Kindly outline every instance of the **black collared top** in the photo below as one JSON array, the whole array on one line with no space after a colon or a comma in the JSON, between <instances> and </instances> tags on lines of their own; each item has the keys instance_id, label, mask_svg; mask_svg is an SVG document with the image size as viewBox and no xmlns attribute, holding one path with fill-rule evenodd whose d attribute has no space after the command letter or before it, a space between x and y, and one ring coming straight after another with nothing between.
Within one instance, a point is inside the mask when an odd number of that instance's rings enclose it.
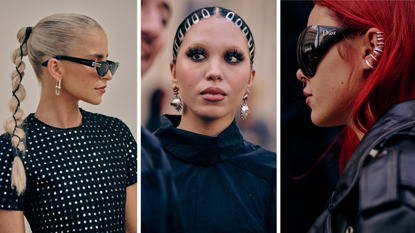
<instances>
[{"instance_id":1,"label":"black collared top","mask_svg":"<svg viewBox=\"0 0 415 233\"><path fill-rule=\"evenodd\" d=\"M181 116L164 115L161 126L155 133L166 152L172 169L187 232L276 232L276 154L259 145L244 140L235 121L226 129L216 137L202 135L176 128L180 122Z\"/></svg>"}]
</instances>

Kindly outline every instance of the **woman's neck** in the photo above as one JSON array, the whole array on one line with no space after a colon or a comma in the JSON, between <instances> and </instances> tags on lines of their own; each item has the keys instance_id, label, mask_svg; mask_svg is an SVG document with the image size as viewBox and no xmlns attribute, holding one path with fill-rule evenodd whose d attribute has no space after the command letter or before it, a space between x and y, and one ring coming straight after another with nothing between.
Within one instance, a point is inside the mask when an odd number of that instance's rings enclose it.
<instances>
[{"instance_id":1,"label":"woman's neck","mask_svg":"<svg viewBox=\"0 0 415 233\"><path fill-rule=\"evenodd\" d=\"M354 131L360 142L363 137L364 137L365 133L361 132L358 128L353 122L353 121L350 120L347 125Z\"/></svg>"},{"instance_id":2,"label":"woman's neck","mask_svg":"<svg viewBox=\"0 0 415 233\"><path fill-rule=\"evenodd\" d=\"M180 124L177 127L177 128L188 131L204 135L215 137L217 136L227 128L233 121L233 115L231 116L226 116L222 118L218 119L203 119L199 117L193 115L193 116L189 114L183 114L181 120Z\"/></svg>"},{"instance_id":3,"label":"woman's neck","mask_svg":"<svg viewBox=\"0 0 415 233\"><path fill-rule=\"evenodd\" d=\"M76 127L82 124L82 115L79 109L78 101L74 100L68 100L63 96L57 96L53 93L45 93L42 91L38 107L35 113L35 117L46 124L58 128L71 128Z\"/></svg>"}]
</instances>

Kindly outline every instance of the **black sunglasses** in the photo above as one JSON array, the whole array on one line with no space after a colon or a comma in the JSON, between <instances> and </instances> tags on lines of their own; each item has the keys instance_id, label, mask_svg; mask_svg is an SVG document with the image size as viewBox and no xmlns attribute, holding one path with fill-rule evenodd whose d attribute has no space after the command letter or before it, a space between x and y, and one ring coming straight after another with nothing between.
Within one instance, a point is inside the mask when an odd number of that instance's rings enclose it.
<instances>
[{"instance_id":1,"label":"black sunglasses","mask_svg":"<svg viewBox=\"0 0 415 233\"><path fill-rule=\"evenodd\" d=\"M297 45L297 60L301 70L306 77L310 78L314 76L318 65L319 61L323 55L331 46L335 42L337 42L342 39L346 35L354 30L348 29L350 28L332 26L310 25L300 34ZM341 34L344 36L339 36Z\"/></svg>"},{"instance_id":2,"label":"black sunglasses","mask_svg":"<svg viewBox=\"0 0 415 233\"><path fill-rule=\"evenodd\" d=\"M79 58L67 56L56 56L53 58L60 60L66 60L74 62L92 67L96 67L97 72L99 76L103 77L107 74L108 70L110 70L112 75L114 75L117 70L119 66L119 64L120 63L107 60L108 61L103 61L97 62L93 60L91 60ZM47 67L48 62L49 60L46 61L41 64L46 67Z\"/></svg>"}]
</instances>

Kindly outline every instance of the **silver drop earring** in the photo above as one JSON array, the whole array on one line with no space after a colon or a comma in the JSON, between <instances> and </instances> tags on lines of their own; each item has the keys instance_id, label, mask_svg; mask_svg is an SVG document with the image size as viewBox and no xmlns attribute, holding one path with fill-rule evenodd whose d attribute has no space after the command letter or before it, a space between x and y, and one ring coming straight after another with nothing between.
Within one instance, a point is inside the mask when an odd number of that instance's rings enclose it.
<instances>
[{"instance_id":1,"label":"silver drop earring","mask_svg":"<svg viewBox=\"0 0 415 233\"><path fill-rule=\"evenodd\" d=\"M58 97L60 95L61 85L61 80L57 81L59 82L56 82L55 91L55 93Z\"/></svg>"},{"instance_id":2,"label":"silver drop earring","mask_svg":"<svg viewBox=\"0 0 415 233\"><path fill-rule=\"evenodd\" d=\"M182 101L181 97L178 96L179 92L179 90L177 86L175 85L177 84L173 84L172 89L173 89L173 93L174 95L170 104L172 106L179 112L181 111L182 107Z\"/></svg>"},{"instance_id":3,"label":"silver drop earring","mask_svg":"<svg viewBox=\"0 0 415 233\"><path fill-rule=\"evenodd\" d=\"M241 106L240 115L242 120L245 120L247 116L250 112L250 111L246 102L248 98L249 92L250 94L249 90L246 90L246 93L243 98L243 104Z\"/></svg>"}]
</instances>

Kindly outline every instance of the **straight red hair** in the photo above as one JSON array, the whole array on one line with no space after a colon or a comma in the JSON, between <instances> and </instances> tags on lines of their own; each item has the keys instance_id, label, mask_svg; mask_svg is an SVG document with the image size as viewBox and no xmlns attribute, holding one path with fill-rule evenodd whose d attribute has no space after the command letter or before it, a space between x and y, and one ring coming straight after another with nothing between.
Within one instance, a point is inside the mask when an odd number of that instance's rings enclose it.
<instances>
[{"instance_id":1,"label":"straight red hair","mask_svg":"<svg viewBox=\"0 0 415 233\"><path fill-rule=\"evenodd\" d=\"M359 94L356 96L352 114L354 124L361 132L366 133L373 123L394 104L411 99L415 99L415 19L414 15L415 9L415 1L387 0L389 1L349 1L315 0L314 3L328 8L332 10L334 18L344 27L355 28L359 29L363 32L371 28L376 28L383 33L385 41L384 49L382 54L375 69L368 72L367 80ZM341 151L339 159L340 174L359 142L359 140L352 128L347 126L339 135L337 141L341 141Z\"/></svg>"}]
</instances>

